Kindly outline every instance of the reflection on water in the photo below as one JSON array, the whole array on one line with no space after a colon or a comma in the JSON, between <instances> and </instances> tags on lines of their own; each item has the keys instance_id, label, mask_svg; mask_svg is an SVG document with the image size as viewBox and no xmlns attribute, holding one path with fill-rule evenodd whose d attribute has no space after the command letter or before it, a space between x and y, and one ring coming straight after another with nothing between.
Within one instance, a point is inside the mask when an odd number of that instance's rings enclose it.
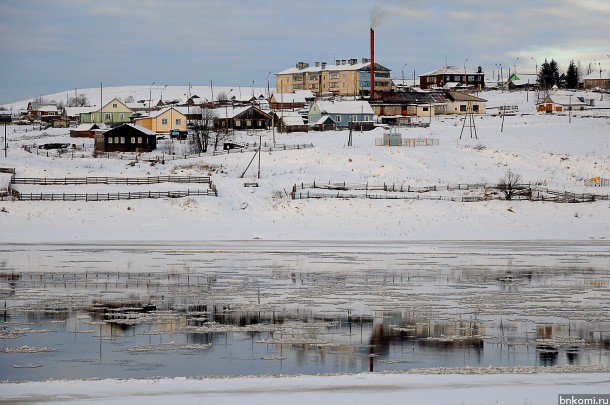
<instances>
[{"instance_id":1,"label":"reflection on water","mask_svg":"<svg viewBox=\"0 0 610 405\"><path fill-rule=\"evenodd\" d=\"M464 253L380 251L361 252L265 250L179 250L162 247L57 249L5 249L0 267L0 302L3 311L0 338L0 380L40 380L50 378L124 377L320 373L401 370L426 367L592 365L609 365L610 327L607 316L610 304L610 256L601 252L563 252L538 246L535 252L512 254L500 249Z\"/></svg>"}]
</instances>

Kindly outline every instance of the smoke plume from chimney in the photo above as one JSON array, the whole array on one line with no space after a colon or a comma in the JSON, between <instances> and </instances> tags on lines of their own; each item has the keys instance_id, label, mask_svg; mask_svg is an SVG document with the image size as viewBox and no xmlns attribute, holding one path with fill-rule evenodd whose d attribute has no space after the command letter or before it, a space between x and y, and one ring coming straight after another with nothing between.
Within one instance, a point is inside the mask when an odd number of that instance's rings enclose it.
<instances>
[{"instance_id":1,"label":"smoke plume from chimney","mask_svg":"<svg viewBox=\"0 0 610 405\"><path fill-rule=\"evenodd\" d=\"M370 22L370 27L372 28L376 28L386 20L388 16L388 12L383 7L379 5L374 5L369 12Z\"/></svg>"}]
</instances>

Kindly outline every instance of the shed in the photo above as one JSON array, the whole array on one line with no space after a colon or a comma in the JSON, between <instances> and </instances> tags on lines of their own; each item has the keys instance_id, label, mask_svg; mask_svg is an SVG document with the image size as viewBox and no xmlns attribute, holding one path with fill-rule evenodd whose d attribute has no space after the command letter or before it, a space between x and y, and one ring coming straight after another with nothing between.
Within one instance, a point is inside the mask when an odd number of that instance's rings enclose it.
<instances>
[{"instance_id":1,"label":"shed","mask_svg":"<svg viewBox=\"0 0 610 405\"><path fill-rule=\"evenodd\" d=\"M311 124L312 129L320 131L335 130L337 127L336 123L331 116L327 115L323 115L325 116L320 117L315 123Z\"/></svg>"},{"instance_id":2,"label":"shed","mask_svg":"<svg viewBox=\"0 0 610 405\"><path fill-rule=\"evenodd\" d=\"M94 150L96 153L113 152L148 152L156 149L157 134L149 129L130 123L126 123L105 132L95 134L95 146Z\"/></svg>"},{"instance_id":3,"label":"shed","mask_svg":"<svg viewBox=\"0 0 610 405\"><path fill-rule=\"evenodd\" d=\"M280 132L290 133L293 132L308 132L308 125L304 121L302 115L296 112L283 112L279 114L278 128Z\"/></svg>"},{"instance_id":4,"label":"shed","mask_svg":"<svg viewBox=\"0 0 610 405\"><path fill-rule=\"evenodd\" d=\"M94 138L96 133L104 132L107 128L105 124L97 123L91 124L81 124L73 130L70 130L70 137Z\"/></svg>"}]
</instances>

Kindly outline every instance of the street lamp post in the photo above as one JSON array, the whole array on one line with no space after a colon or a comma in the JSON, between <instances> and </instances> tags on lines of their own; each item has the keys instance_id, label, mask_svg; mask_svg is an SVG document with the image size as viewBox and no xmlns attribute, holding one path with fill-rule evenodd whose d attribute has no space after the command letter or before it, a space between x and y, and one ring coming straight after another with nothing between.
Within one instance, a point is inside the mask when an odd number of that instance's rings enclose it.
<instances>
[{"instance_id":1,"label":"street lamp post","mask_svg":"<svg viewBox=\"0 0 610 405\"><path fill-rule=\"evenodd\" d=\"M516 77L517 74L516 67L516 63L519 59L519 57L517 57L514 62L514 72L513 72Z\"/></svg>"},{"instance_id":2,"label":"street lamp post","mask_svg":"<svg viewBox=\"0 0 610 405\"><path fill-rule=\"evenodd\" d=\"M267 76L267 97L270 98L270 86L269 77L271 73L270 71Z\"/></svg>"},{"instance_id":3,"label":"street lamp post","mask_svg":"<svg viewBox=\"0 0 610 405\"><path fill-rule=\"evenodd\" d=\"M407 65L408 64L407 62L403 65L402 70L402 83L403 89L404 91L405 82L404 73L404 69Z\"/></svg>"},{"instance_id":4,"label":"street lamp post","mask_svg":"<svg viewBox=\"0 0 610 405\"><path fill-rule=\"evenodd\" d=\"M167 85L165 85L161 91L160 98L161 102L163 102L162 94L165 89L166 89Z\"/></svg>"},{"instance_id":5,"label":"street lamp post","mask_svg":"<svg viewBox=\"0 0 610 405\"><path fill-rule=\"evenodd\" d=\"M151 106L151 100L152 88L155 83L154 81L153 81L149 89L149 102L148 115L150 118Z\"/></svg>"},{"instance_id":6,"label":"street lamp post","mask_svg":"<svg viewBox=\"0 0 610 405\"><path fill-rule=\"evenodd\" d=\"M604 98L604 93L602 90L602 66L601 62L598 63L599 69L599 101L602 101Z\"/></svg>"},{"instance_id":7,"label":"street lamp post","mask_svg":"<svg viewBox=\"0 0 610 405\"><path fill-rule=\"evenodd\" d=\"M497 69L497 82L501 81L500 80L500 69L501 63L500 65L496 64L495 65Z\"/></svg>"},{"instance_id":8,"label":"street lamp post","mask_svg":"<svg viewBox=\"0 0 610 405\"><path fill-rule=\"evenodd\" d=\"M466 64L468 60L468 58L466 58L464 62L464 73L465 77L464 78L464 85L467 86L468 84L467 79Z\"/></svg>"}]
</instances>

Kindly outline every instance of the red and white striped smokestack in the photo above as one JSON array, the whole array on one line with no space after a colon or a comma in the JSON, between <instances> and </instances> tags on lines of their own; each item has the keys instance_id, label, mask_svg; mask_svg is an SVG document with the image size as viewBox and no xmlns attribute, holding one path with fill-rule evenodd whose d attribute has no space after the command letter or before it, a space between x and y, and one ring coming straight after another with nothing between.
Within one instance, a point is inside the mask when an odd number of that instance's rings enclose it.
<instances>
[{"instance_id":1,"label":"red and white striped smokestack","mask_svg":"<svg viewBox=\"0 0 610 405\"><path fill-rule=\"evenodd\" d=\"M375 79L374 60L374 29L370 27L370 99L373 99L374 95L375 88L374 87Z\"/></svg>"}]
</instances>

